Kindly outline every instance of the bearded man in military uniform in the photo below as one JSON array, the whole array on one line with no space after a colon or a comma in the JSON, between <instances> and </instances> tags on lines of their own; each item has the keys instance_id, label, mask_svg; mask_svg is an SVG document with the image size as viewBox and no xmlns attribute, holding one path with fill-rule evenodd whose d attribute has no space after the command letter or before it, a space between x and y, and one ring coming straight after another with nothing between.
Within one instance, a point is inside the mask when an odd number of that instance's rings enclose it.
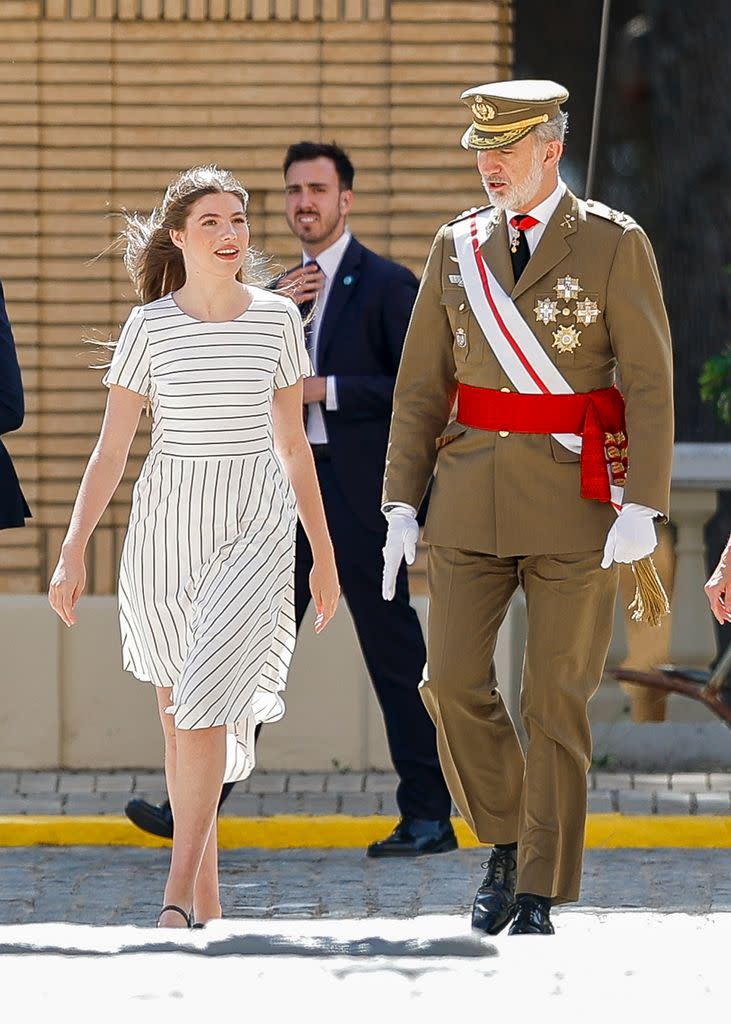
<instances>
[{"instance_id":1,"label":"bearded man in military uniform","mask_svg":"<svg viewBox=\"0 0 731 1024\"><path fill-rule=\"evenodd\" d=\"M655 259L647 237L632 218L571 194L558 175L567 117L560 107L569 94L553 81L513 81L478 86L462 94L473 116L461 144L477 152L477 166L491 205L468 212L437 231L409 327L397 382L384 487L384 513L390 523L384 555L384 596L389 599L402 556L412 562L418 535L415 512L435 477L423 539L428 546L429 611L426 666L421 694L437 728L440 759L454 802L480 842L494 845L473 907L472 926L493 935L510 923L510 934L551 934L550 907L579 898L586 812L586 777L592 749L587 704L600 683L611 634L619 563L641 560L656 547L654 520L668 515L673 428L670 336ZM520 709L528 741L525 757L498 688L493 661L497 632L518 585L525 591L528 621Z\"/></svg>"}]
</instances>

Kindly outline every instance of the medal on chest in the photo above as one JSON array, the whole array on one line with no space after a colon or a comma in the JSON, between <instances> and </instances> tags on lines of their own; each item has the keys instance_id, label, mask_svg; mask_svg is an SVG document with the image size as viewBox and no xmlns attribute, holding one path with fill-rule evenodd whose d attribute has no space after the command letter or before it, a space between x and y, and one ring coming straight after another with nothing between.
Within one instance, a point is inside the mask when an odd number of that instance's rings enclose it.
<instances>
[{"instance_id":1,"label":"medal on chest","mask_svg":"<svg viewBox=\"0 0 731 1024\"><path fill-rule=\"evenodd\" d=\"M539 297L533 311L537 322L547 326L554 323L558 326L551 332L553 339L552 346L560 354L569 354L575 352L581 345L580 336L582 332L578 325L584 328L596 323L601 312L596 301L589 298L579 299L579 294L584 291L578 278L567 275L558 278L553 290L558 298L554 299L549 296ZM561 323L558 316L574 318L571 323Z\"/></svg>"},{"instance_id":2,"label":"medal on chest","mask_svg":"<svg viewBox=\"0 0 731 1024\"><path fill-rule=\"evenodd\" d=\"M560 354L573 353L580 345L579 337L582 331L576 329L575 325L560 326L552 333L554 338L553 345Z\"/></svg>"}]
</instances>

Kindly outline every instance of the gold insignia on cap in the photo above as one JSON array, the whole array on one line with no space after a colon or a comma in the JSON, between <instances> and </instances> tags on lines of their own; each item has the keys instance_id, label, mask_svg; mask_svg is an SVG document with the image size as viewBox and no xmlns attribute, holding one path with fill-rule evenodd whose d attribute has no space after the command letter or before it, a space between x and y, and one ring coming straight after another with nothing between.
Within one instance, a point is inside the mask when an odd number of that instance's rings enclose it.
<instances>
[{"instance_id":1,"label":"gold insignia on cap","mask_svg":"<svg viewBox=\"0 0 731 1024\"><path fill-rule=\"evenodd\" d=\"M596 301L587 298L576 302L576 308L575 313L577 321L585 326L595 323L601 311L599 309Z\"/></svg>"},{"instance_id":2,"label":"gold insignia on cap","mask_svg":"<svg viewBox=\"0 0 731 1024\"><path fill-rule=\"evenodd\" d=\"M570 353L576 350L581 344L578 336L582 333L576 329L574 325L560 326L557 330L553 332L553 345L561 354Z\"/></svg>"},{"instance_id":3,"label":"gold insignia on cap","mask_svg":"<svg viewBox=\"0 0 731 1024\"><path fill-rule=\"evenodd\" d=\"M537 321L541 322L545 325L557 321L557 311L558 301L549 299L551 297L546 297L537 299L537 306L533 308Z\"/></svg>"},{"instance_id":4,"label":"gold insignia on cap","mask_svg":"<svg viewBox=\"0 0 731 1024\"><path fill-rule=\"evenodd\" d=\"M557 284L553 289L559 298L565 300L578 299L578 293L584 290L579 286L579 279L567 276L562 278L557 278Z\"/></svg>"},{"instance_id":5,"label":"gold insignia on cap","mask_svg":"<svg viewBox=\"0 0 731 1024\"><path fill-rule=\"evenodd\" d=\"M497 148L512 144L523 138L536 126L559 114L562 104L568 97L568 91L558 83L544 80L516 80L488 83L465 90L459 98L469 107L472 117L472 123L462 136L462 144L464 148L479 150Z\"/></svg>"},{"instance_id":6,"label":"gold insignia on cap","mask_svg":"<svg viewBox=\"0 0 731 1024\"><path fill-rule=\"evenodd\" d=\"M496 114L496 108L485 100L481 95L475 96L471 105L471 110L476 121L484 122L492 120Z\"/></svg>"}]
</instances>

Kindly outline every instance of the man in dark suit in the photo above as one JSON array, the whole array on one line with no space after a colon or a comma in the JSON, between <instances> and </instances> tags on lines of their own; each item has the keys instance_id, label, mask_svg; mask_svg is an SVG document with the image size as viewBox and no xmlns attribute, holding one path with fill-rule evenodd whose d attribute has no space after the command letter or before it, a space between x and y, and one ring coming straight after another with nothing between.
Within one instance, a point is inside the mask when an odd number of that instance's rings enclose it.
<instances>
[{"instance_id":1,"label":"man in dark suit","mask_svg":"<svg viewBox=\"0 0 731 1024\"><path fill-rule=\"evenodd\" d=\"M401 818L392 835L368 846L369 857L410 856L449 851L457 846L450 820L451 799L439 765L434 728L419 696L418 686L425 661L425 647L418 619L410 604L406 567L401 567L392 604L382 601L380 564L386 532L380 502L394 386L405 334L419 283L411 271L372 252L354 238L346 226L353 201L353 163L337 145L302 142L289 147L284 162L287 222L303 247L302 265L281 278L276 287L295 297L306 320L308 347L316 375L304 380L305 415L342 586L384 719L392 760L400 780L396 794ZM299 628L310 600L308 579L313 560L303 529L298 529L295 580L296 619ZM133 821L150 830L152 806L136 800L126 810ZM231 789L224 786L223 800Z\"/></svg>"},{"instance_id":2,"label":"man in dark suit","mask_svg":"<svg viewBox=\"0 0 731 1024\"><path fill-rule=\"evenodd\" d=\"M335 145L303 142L289 148L284 163L287 222L303 246L304 287L318 292L312 322L308 328L308 344L316 375L303 381L307 423L342 586L377 697L383 712L390 752L400 780L396 796L402 818L394 834L368 848L369 856L405 855L453 849L457 844L449 821L450 799L438 762L434 730L419 708L418 686L426 655L417 616L410 604L405 566L397 585L397 605L392 609L383 601L377 563L385 540L379 494L383 477L395 379L418 282L408 269L381 257L357 242L346 226L353 199L353 167L345 152ZM300 622L309 601L308 576L312 561L305 535L300 529L297 546L296 611Z\"/></svg>"},{"instance_id":3,"label":"man in dark suit","mask_svg":"<svg viewBox=\"0 0 731 1024\"><path fill-rule=\"evenodd\" d=\"M2 285L0 285L0 435L16 430L22 425L24 417L24 402L21 376L11 328L5 307ZM25 520L31 513L23 495L10 456L0 440L0 529L25 526Z\"/></svg>"}]
</instances>

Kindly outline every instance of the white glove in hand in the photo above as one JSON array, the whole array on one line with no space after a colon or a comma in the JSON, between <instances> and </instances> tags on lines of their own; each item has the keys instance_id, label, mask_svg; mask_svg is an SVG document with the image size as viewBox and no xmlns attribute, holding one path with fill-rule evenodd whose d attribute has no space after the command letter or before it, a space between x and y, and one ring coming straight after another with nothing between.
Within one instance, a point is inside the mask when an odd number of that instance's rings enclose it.
<instances>
[{"instance_id":1,"label":"white glove in hand","mask_svg":"<svg viewBox=\"0 0 731 1024\"><path fill-rule=\"evenodd\" d=\"M630 503L623 506L608 533L601 564L601 568L609 568L613 562L622 563L636 562L653 552L657 544L657 539L653 520L658 513L654 510L638 504Z\"/></svg>"},{"instance_id":2,"label":"white glove in hand","mask_svg":"<svg viewBox=\"0 0 731 1024\"><path fill-rule=\"evenodd\" d=\"M383 550L384 563L382 593L384 600L392 600L395 593L397 575L403 557L410 566L415 560L419 531L415 510L411 506L402 505L389 509L385 514L388 524L386 540Z\"/></svg>"}]
</instances>

